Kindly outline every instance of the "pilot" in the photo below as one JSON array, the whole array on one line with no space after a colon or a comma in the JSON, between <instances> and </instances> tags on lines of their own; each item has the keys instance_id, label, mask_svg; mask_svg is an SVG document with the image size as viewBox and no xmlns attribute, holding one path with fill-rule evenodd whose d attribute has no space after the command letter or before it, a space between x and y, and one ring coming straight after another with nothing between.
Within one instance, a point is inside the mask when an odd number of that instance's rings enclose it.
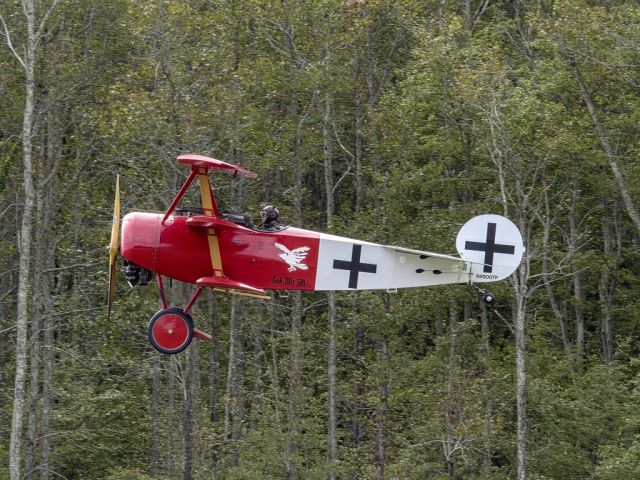
<instances>
[{"instance_id":1,"label":"pilot","mask_svg":"<svg viewBox=\"0 0 640 480\"><path fill-rule=\"evenodd\" d=\"M265 206L261 211L260 215L261 217L261 229L265 231L275 231L279 230L278 224L279 212L277 208L273 206Z\"/></svg>"}]
</instances>

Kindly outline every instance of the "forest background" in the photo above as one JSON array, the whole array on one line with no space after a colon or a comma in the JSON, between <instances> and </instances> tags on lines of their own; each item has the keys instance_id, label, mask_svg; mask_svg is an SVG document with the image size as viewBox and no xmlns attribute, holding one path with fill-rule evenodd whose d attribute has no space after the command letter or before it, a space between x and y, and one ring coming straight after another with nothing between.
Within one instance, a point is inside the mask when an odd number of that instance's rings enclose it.
<instances>
[{"instance_id":1,"label":"forest background","mask_svg":"<svg viewBox=\"0 0 640 480\"><path fill-rule=\"evenodd\" d=\"M0 467L0 478L23 479L577 479L637 479L640 471L639 217L640 13L637 1L529 0L315 1L201 0L7 0L0 3ZM192 312L197 324L215 334L211 343L196 340L186 352L168 358L149 348L144 324L159 307L155 286L130 290L122 280L111 321L106 316L107 257L116 171L121 175L123 210L164 211L187 174L174 160L185 151L209 155L258 172L257 182L214 177L214 188L222 207L255 214L266 204L278 205L283 223L388 244L453 254L456 231L472 215L491 212L509 216L522 230L527 250L522 266L509 280L490 285L499 303L487 310L473 287L457 286L387 292L293 294L267 302L206 293ZM168 294L179 305L190 290L174 283Z\"/></svg>"}]
</instances>

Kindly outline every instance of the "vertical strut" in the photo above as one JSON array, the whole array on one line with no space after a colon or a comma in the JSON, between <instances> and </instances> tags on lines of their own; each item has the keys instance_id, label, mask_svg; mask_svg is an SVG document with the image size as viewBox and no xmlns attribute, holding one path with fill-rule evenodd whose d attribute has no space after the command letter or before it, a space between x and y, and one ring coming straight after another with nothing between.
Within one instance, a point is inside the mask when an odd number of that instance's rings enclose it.
<instances>
[{"instance_id":1,"label":"vertical strut","mask_svg":"<svg viewBox=\"0 0 640 480\"><path fill-rule=\"evenodd\" d=\"M190 310L199 296L203 290L203 287L198 287L191 298L186 306L183 310L184 314L188 314ZM194 332L194 337L199 338L205 340L211 340L211 336L207 333L203 332L196 328L192 331Z\"/></svg>"},{"instance_id":2,"label":"vertical strut","mask_svg":"<svg viewBox=\"0 0 640 480\"><path fill-rule=\"evenodd\" d=\"M184 313L188 313L197 299L201 293L203 289L202 287L198 287L196 291L194 293L192 297L185 308L183 309Z\"/></svg>"},{"instance_id":3,"label":"vertical strut","mask_svg":"<svg viewBox=\"0 0 640 480\"><path fill-rule=\"evenodd\" d=\"M156 279L159 290L160 301L162 308L166 310L168 307L165 295L162 277L160 274L156 274Z\"/></svg>"},{"instance_id":4,"label":"vertical strut","mask_svg":"<svg viewBox=\"0 0 640 480\"><path fill-rule=\"evenodd\" d=\"M215 199L212 193L211 187L206 168L200 168L198 171L198 176L200 188L202 204L206 216L213 216L218 217L219 213ZM213 275L217 277L224 277L223 273L219 242L215 228L207 228L207 234L211 263L212 263Z\"/></svg>"}]
</instances>

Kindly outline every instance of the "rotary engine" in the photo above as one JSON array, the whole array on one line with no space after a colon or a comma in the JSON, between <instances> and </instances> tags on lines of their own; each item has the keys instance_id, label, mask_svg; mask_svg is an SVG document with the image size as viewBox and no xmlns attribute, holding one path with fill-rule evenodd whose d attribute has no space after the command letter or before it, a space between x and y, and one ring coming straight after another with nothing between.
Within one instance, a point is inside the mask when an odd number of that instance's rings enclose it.
<instances>
[{"instance_id":1,"label":"rotary engine","mask_svg":"<svg viewBox=\"0 0 640 480\"><path fill-rule=\"evenodd\" d=\"M143 286L148 284L153 279L155 274L153 272L125 259L124 262L124 275L128 282L131 287L138 285Z\"/></svg>"}]
</instances>

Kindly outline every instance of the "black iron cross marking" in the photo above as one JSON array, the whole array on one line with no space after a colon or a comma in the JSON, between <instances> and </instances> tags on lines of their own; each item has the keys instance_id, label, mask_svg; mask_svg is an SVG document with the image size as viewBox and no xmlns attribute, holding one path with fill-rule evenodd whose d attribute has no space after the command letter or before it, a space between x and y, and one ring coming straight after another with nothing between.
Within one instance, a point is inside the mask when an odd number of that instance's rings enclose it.
<instances>
[{"instance_id":1,"label":"black iron cross marking","mask_svg":"<svg viewBox=\"0 0 640 480\"><path fill-rule=\"evenodd\" d=\"M347 261L334 259L333 268L336 269L348 270L350 272L348 288L357 289L358 277L360 272L371 273L376 273L377 269L377 265L374 264L360 263L362 245L353 244L351 261Z\"/></svg>"},{"instance_id":2,"label":"black iron cross marking","mask_svg":"<svg viewBox=\"0 0 640 480\"><path fill-rule=\"evenodd\" d=\"M492 270L494 253L509 254L515 254L515 248L513 245L495 244L496 228L496 223L488 223L486 239L486 243L467 241L465 244L465 249L477 251L485 251L483 273L492 273Z\"/></svg>"}]
</instances>

